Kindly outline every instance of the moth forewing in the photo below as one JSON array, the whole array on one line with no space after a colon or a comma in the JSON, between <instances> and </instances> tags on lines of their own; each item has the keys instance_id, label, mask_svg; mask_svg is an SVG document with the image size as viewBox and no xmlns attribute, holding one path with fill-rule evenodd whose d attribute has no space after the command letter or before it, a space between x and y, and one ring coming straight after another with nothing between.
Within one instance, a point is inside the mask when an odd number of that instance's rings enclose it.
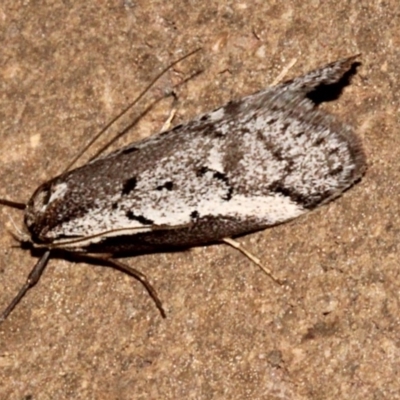
<instances>
[{"instance_id":1,"label":"moth forewing","mask_svg":"<svg viewBox=\"0 0 400 400\"><path fill-rule=\"evenodd\" d=\"M330 115L316 108L315 92L325 86L339 85L352 70L354 56L327 65L287 82L232 102L163 133L129 145L50 180L37 189L28 204L25 213L25 223L36 246L111 255L142 253L172 250L213 243L217 243L290 220L337 197L363 176L366 167L364 154L358 139L349 127ZM161 310L161 305L154 290L139 271L133 271L114 260L109 261L117 267L129 272L143 282Z\"/></svg>"}]
</instances>

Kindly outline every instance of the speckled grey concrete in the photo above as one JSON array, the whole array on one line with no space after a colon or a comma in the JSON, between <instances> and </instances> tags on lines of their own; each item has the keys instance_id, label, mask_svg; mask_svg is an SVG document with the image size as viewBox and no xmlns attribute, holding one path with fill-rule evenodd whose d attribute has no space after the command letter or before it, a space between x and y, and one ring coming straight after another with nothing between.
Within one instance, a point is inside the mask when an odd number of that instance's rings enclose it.
<instances>
[{"instance_id":1,"label":"speckled grey concrete","mask_svg":"<svg viewBox=\"0 0 400 400\"><path fill-rule=\"evenodd\" d=\"M161 1L67 2L16 2L5 0L0 4L0 195L25 202L39 183L62 171L79 149L141 90L162 67L196 47L204 46L203 52L182 63L164 77L146 97L150 100L200 68L205 72L180 88L176 124L217 106L267 86L295 56L299 62L288 72L288 78L340 57L361 53L362 66L339 100L323 106L354 126L365 146L369 168L363 181L335 202L293 222L240 239L288 284L284 286L275 285L242 255L225 246L204 247L181 253L149 255L128 259L127 263L147 273L163 300L168 316L164 321L140 283L111 269L52 259L42 279L0 327L0 399L365 399L400 399L399 255L400 137L399 127L400 94L400 8L396 0L352 2L324 1L215 1L201 2ZM20 225L21 213L1 207L0 217L0 308L6 306L24 281L36 259L18 247L5 229L11 226L9 215ZM124 139L131 141L158 131L167 117L171 102L167 100ZM130 120L145 107L146 100L126 118Z\"/></svg>"}]
</instances>

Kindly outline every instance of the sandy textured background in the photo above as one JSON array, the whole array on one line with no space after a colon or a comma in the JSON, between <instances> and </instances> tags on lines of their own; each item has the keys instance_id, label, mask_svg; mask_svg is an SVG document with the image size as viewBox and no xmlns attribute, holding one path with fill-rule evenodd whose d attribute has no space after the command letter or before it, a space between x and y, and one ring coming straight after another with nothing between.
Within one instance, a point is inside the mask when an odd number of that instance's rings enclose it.
<instances>
[{"instance_id":1,"label":"sandy textured background","mask_svg":"<svg viewBox=\"0 0 400 400\"><path fill-rule=\"evenodd\" d=\"M0 326L0 399L400 399L399 255L400 134L399 129L400 58L400 7L398 0L376 1L203 1L53 1L44 2L3 0L0 5L0 183L0 195L26 202L38 184L60 172L83 144L133 98L163 66L201 45L205 51L174 68L148 95L149 100L202 67L205 73L180 88L177 123L268 85L294 56L299 60L288 74L289 78L336 59L361 52L362 67L339 101L323 106L353 125L363 140L370 167L363 181L337 201L291 223L240 239L289 285L276 286L251 263L229 247L221 245L181 253L150 255L128 259L129 264L147 273L164 302L169 317L164 321L139 282L110 269L52 259L39 284L28 294L7 321ZM28 252L19 249L6 230L10 215L21 224L21 213L2 207L0 215L0 309L6 306L23 282L35 261ZM127 136L128 142L158 132L171 106L168 99ZM131 120L145 103L127 117Z\"/></svg>"}]
</instances>

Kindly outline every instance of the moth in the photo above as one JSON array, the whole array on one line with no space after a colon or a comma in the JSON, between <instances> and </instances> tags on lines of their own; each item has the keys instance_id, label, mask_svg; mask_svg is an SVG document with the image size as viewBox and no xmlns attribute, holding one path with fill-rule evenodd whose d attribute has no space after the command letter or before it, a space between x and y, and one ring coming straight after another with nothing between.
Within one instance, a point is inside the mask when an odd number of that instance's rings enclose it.
<instances>
[{"instance_id":1,"label":"moth","mask_svg":"<svg viewBox=\"0 0 400 400\"><path fill-rule=\"evenodd\" d=\"M355 71L356 57L349 57L318 68L301 76L234 101L185 123L97 158L80 167L64 173L39 186L26 205L24 217L25 233L22 240L34 248L43 250L42 257L35 266L23 288L9 306L0 316L4 320L30 287L36 283L51 256L60 252L74 253L88 259L95 258L133 275L143 283L164 315L160 300L144 274L118 261L117 257L134 254L175 250L216 243L291 220L339 196L362 177L366 169L366 161L360 141L350 127L316 106L327 97L335 98Z\"/></svg>"}]
</instances>

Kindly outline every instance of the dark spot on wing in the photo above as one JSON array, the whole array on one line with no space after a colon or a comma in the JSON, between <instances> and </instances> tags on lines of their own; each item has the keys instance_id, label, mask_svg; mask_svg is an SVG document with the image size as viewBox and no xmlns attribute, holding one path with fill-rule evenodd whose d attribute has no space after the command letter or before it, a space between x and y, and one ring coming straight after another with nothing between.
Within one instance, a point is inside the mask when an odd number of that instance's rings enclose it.
<instances>
[{"instance_id":1,"label":"dark spot on wing","mask_svg":"<svg viewBox=\"0 0 400 400\"><path fill-rule=\"evenodd\" d=\"M290 198L290 200L306 208L312 208L318 204L320 200L319 199L311 198L305 196L293 189L285 186L280 182L276 182L269 186L269 190L273 193L280 194L286 197Z\"/></svg>"},{"instance_id":2,"label":"dark spot on wing","mask_svg":"<svg viewBox=\"0 0 400 400\"><path fill-rule=\"evenodd\" d=\"M338 175L343 172L343 166L341 165L339 166L331 171L330 171L329 175L334 176L334 175Z\"/></svg>"},{"instance_id":3,"label":"dark spot on wing","mask_svg":"<svg viewBox=\"0 0 400 400\"><path fill-rule=\"evenodd\" d=\"M132 211L128 211L127 210L126 215L129 220L139 221L138 222L145 225L152 225L153 223L153 221L144 217L144 216L139 215L135 215Z\"/></svg>"},{"instance_id":4,"label":"dark spot on wing","mask_svg":"<svg viewBox=\"0 0 400 400\"><path fill-rule=\"evenodd\" d=\"M216 178L221 180L225 182L227 181L227 179L226 175L218 171L216 171L213 176Z\"/></svg>"},{"instance_id":5,"label":"dark spot on wing","mask_svg":"<svg viewBox=\"0 0 400 400\"><path fill-rule=\"evenodd\" d=\"M225 135L221 130L214 127L211 127L206 133L217 139L224 137L225 137Z\"/></svg>"},{"instance_id":6,"label":"dark spot on wing","mask_svg":"<svg viewBox=\"0 0 400 400\"><path fill-rule=\"evenodd\" d=\"M132 146L130 147L126 147L128 148L123 149L121 153L124 154L129 154L138 150L140 150L136 147Z\"/></svg>"},{"instance_id":7,"label":"dark spot on wing","mask_svg":"<svg viewBox=\"0 0 400 400\"><path fill-rule=\"evenodd\" d=\"M184 124L179 124L177 125L170 130L173 131L180 129L183 125Z\"/></svg>"},{"instance_id":8,"label":"dark spot on wing","mask_svg":"<svg viewBox=\"0 0 400 400\"><path fill-rule=\"evenodd\" d=\"M269 125L272 125L276 123L278 120L278 118L273 118L267 121L268 126Z\"/></svg>"},{"instance_id":9,"label":"dark spot on wing","mask_svg":"<svg viewBox=\"0 0 400 400\"><path fill-rule=\"evenodd\" d=\"M168 181L163 184L156 187L156 190L160 190L158 191L165 189L169 191L171 191L173 188L173 183L172 181Z\"/></svg>"},{"instance_id":10,"label":"dark spot on wing","mask_svg":"<svg viewBox=\"0 0 400 400\"><path fill-rule=\"evenodd\" d=\"M273 148L271 152L273 156L276 160L281 161L285 159L282 153L282 149L277 148Z\"/></svg>"},{"instance_id":11,"label":"dark spot on wing","mask_svg":"<svg viewBox=\"0 0 400 400\"><path fill-rule=\"evenodd\" d=\"M223 108L223 109L227 115L228 113L230 116L234 116L238 114L240 111L242 104L242 102L240 101L231 101L227 103Z\"/></svg>"},{"instance_id":12,"label":"dark spot on wing","mask_svg":"<svg viewBox=\"0 0 400 400\"><path fill-rule=\"evenodd\" d=\"M115 201L112 205L112 209L115 210L118 208L118 203L116 202Z\"/></svg>"},{"instance_id":13,"label":"dark spot on wing","mask_svg":"<svg viewBox=\"0 0 400 400\"><path fill-rule=\"evenodd\" d=\"M201 119L199 120L203 122L208 120L209 118L209 114L206 114L204 115L200 118Z\"/></svg>"},{"instance_id":14,"label":"dark spot on wing","mask_svg":"<svg viewBox=\"0 0 400 400\"><path fill-rule=\"evenodd\" d=\"M213 172L213 178L214 178L221 181L227 186L228 190L226 194L221 198L224 200L229 201L232 197L233 189L229 182L229 179L226 174L223 173L218 171L213 170L205 166L199 169L196 174L199 178L200 177L204 175L208 172Z\"/></svg>"},{"instance_id":15,"label":"dark spot on wing","mask_svg":"<svg viewBox=\"0 0 400 400\"><path fill-rule=\"evenodd\" d=\"M272 113L280 111L280 107L276 104L274 103L270 105L269 110Z\"/></svg>"},{"instance_id":16,"label":"dark spot on wing","mask_svg":"<svg viewBox=\"0 0 400 400\"><path fill-rule=\"evenodd\" d=\"M132 177L124 182L122 192L123 195L128 195L131 191L135 189L137 183L137 179L136 177Z\"/></svg>"},{"instance_id":17,"label":"dark spot on wing","mask_svg":"<svg viewBox=\"0 0 400 400\"><path fill-rule=\"evenodd\" d=\"M286 164L284 168L284 170L287 176L293 172L295 166L295 162L291 159L286 159Z\"/></svg>"},{"instance_id":18,"label":"dark spot on wing","mask_svg":"<svg viewBox=\"0 0 400 400\"><path fill-rule=\"evenodd\" d=\"M196 211L191 212L190 217L192 220L197 220L199 218L199 214L198 211L194 210Z\"/></svg>"},{"instance_id":19,"label":"dark spot on wing","mask_svg":"<svg viewBox=\"0 0 400 400\"><path fill-rule=\"evenodd\" d=\"M335 148L334 148L329 151L329 155L333 155L338 153L339 152L339 148L337 147Z\"/></svg>"},{"instance_id":20,"label":"dark spot on wing","mask_svg":"<svg viewBox=\"0 0 400 400\"><path fill-rule=\"evenodd\" d=\"M299 138L305 134L305 131L301 131L295 134L296 139L297 138Z\"/></svg>"},{"instance_id":21,"label":"dark spot on wing","mask_svg":"<svg viewBox=\"0 0 400 400\"><path fill-rule=\"evenodd\" d=\"M202 167L201 168L197 170L196 175L196 176L200 177L206 174L210 169L207 167L204 166Z\"/></svg>"},{"instance_id":22,"label":"dark spot on wing","mask_svg":"<svg viewBox=\"0 0 400 400\"><path fill-rule=\"evenodd\" d=\"M233 189L230 185L228 188L228 191L226 195L222 197L222 199L227 201L231 200L233 192Z\"/></svg>"}]
</instances>

